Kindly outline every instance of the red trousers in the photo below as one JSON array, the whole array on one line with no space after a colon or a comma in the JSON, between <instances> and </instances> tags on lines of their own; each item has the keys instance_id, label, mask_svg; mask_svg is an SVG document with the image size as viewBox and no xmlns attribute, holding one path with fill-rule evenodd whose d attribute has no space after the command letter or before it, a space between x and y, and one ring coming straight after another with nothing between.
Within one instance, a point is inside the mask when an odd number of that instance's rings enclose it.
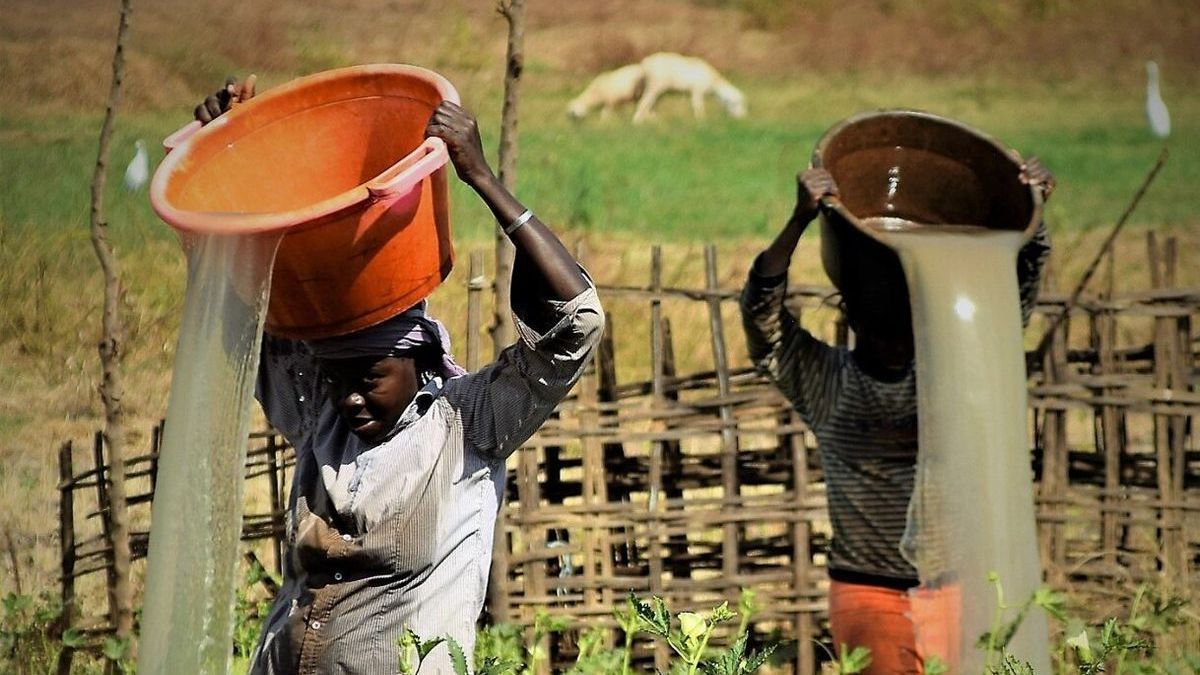
<instances>
[{"instance_id":1,"label":"red trousers","mask_svg":"<svg viewBox=\"0 0 1200 675\"><path fill-rule=\"evenodd\" d=\"M829 600L830 621L834 645L838 651L843 643L850 650L857 646L867 647L871 654L871 662L865 673L869 675L922 674L924 660L934 655L952 667L958 660L960 595L957 588L898 590L877 586L831 581Z\"/></svg>"}]
</instances>

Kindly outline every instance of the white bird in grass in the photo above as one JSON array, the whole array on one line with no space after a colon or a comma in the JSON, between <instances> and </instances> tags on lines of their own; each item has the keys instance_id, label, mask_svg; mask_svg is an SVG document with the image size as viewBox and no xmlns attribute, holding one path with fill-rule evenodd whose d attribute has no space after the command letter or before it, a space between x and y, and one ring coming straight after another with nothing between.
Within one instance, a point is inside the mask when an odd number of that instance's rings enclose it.
<instances>
[{"instance_id":1,"label":"white bird in grass","mask_svg":"<svg viewBox=\"0 0 1200 675\"><path fill-rule=\"evenodd\" d=\"M1159 72L1157 64L1153 61L1147 61L1146 66L1148 79L1147 84L1146 112L1151 131L1157 138L1166 139L1170 133L1170 117L1168 109L1160 94L1159 85Z\"/></svg>"},{"instance_id":2,"label":"white bird in grass","mask_svg":"<svg viewBox=\"0 0 1200 675\"><path fill-rule=\"evenodd\" d=\"M143 141L139 139L135 143L137 150L135 155L127 167L124 176L124 185L127 190L133 192L139 191L144 187L148 180L149 176L149 162L147 153Z\"/></svg>"}]
</instances>

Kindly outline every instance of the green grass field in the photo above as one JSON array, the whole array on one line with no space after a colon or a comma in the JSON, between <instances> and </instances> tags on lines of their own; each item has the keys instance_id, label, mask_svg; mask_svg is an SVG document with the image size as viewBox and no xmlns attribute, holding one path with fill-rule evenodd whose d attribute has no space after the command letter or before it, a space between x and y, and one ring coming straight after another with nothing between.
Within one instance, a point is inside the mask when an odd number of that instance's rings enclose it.
<instances>
[{"instance_id":1,"label":"green grass field","mask_svg":"<svg viewBox=\"0 0 1200 675\"><path fill-rule=\"evenodd\" d=\"M979 87L966 83L908 79L898 84L860 80L758 81L747 87L752 114L745 120L730 120L711 102L707 121L693 121L682 99L665 99L656 121L635 128L624 111L619 117L572 122L561 111L570 90L558 82L540 90L536 74L526 85L520 138L519 195L549 221L568 229L673 242L767 236L786 215L793 196L793 175L806 165L811 149L823 130L846 115L874 107L911 107L945 114L978 126L1025 154L1038 154L1058 176L1060 188L1048 210L1054 230L1094 229L1115 220L1161 147L1145 128L1140 90L1013 84ZM85 230L90 176L99 121L97 116L30 116L0 112L0 222L6 239L36 233ZM133 138L146 138L156 160L162 156L157 141L190 118L188 108L173 113L135 114L119 117L109 184L108 217L119 243L134 248L171 237L149 208L145 194L131 195L120 189L121 171L133 152ZM1200 180L1199 96L1172 98L1175 127L1168 166L1134 218L1134 223L1192 226L1200 222L1193 186ZM455 189L455 228L466 239L486 237L490 226L485 212L465 190ZM496 95L463 92L482 118L489 146L495 144Z\"/></svg>"}]
</instances>

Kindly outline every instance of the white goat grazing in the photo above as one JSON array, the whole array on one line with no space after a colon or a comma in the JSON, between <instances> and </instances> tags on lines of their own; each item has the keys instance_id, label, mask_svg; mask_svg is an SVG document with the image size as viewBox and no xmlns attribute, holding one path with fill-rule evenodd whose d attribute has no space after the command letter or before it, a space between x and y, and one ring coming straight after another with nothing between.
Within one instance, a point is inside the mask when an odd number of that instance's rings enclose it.
<instances>
[{"instance_id":1,"label":"white goat grazing","mask_svg":"<svg viewBox=\"0 0 1200 675\"><path fill-rule=\"evenodd\" d=\"M641 64L632 64L597 75L582 93L568 103L567 110L569 115L575 118L583 118L594 108L601 107L601 118L607 117L614 108L623 103L636 101L642 90L644 77Z\"/></svg>"},{"instance_id":2,"label":"white goat grazing","mask_svg":"<svg viewBox=\"0 0 1200 675\"><path fill-rule=\"evenodd\" d=\"M741 92L721 76L712 66L702 59L673 53L657 53L644 58L641 64L645 79L644 89L633 118L634 123L639 123L649 116L658 97L664 93L674 91L690 93L693 112L697 119L704 118L704 97L711 92L731 116L742 119L747 113L745 98Z\"/></svg>"}]
</instances>

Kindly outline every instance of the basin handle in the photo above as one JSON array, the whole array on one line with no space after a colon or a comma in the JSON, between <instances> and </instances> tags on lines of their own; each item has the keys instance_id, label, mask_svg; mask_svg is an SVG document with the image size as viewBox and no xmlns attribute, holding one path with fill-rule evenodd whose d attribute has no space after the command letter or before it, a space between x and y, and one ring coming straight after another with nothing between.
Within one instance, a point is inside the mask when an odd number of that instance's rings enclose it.
<instances>
[{"instance_id":1,"label":"basin handle","mask_svg":"<svg viewBox=\"0 0 1200 675\"><path fill-rule=\"evenodd\" d=\"M828 211L834 211L843 206L839 197L832 195L822 195L818 201L818 206L822 209Z\"/></svg>"},{"instance_id":2,"label":"basin handle","mask_svg":"<svg viewBox=\"0 0 1200 675\"><path fill-rule=\"evenodd\" d=\"M374 201L390 201L406 195L416 186L435 171L443 167L449 160L449 155L444 141L439 138L427 138L419 147L384 171L365 186Z\"/></svg>"},{"instance_id":3,"label":"basin handle","mask_svg":"<svg viewBox=\"0 0 1200 675\"><path fill-rule=\"evenodd\" d=\"M168 136L162 141L162 145L165 151L169 153L184 143L197 131L202 127L202 123L196 119L189 123Z\"/></svg>"}]
</instances>

